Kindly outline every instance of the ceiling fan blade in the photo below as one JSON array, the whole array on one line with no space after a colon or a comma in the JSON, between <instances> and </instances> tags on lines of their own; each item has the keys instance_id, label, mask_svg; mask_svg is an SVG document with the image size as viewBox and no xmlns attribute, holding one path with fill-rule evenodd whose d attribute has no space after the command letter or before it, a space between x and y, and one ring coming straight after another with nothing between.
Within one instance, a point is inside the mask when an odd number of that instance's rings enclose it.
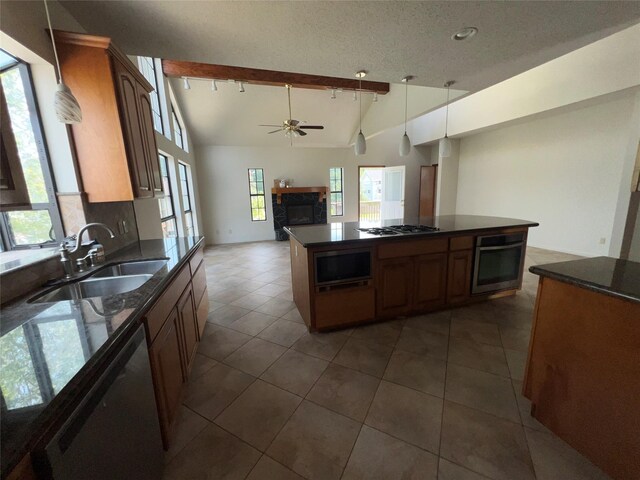
<instances>
[{"instance_id":1,"label":"ceiling fan blade","mask_svg":"<svg viewBox=\"0 0 640 480\"><path fill-rule=\"evenodd\" d=\"M318 125L304 125L306 126L301 126L298 128L303 129L313 129L320 130L324 129L324 126Z\"/></svg>"},{"instance_id":2,"label":"ceiling fan blade","mask_svg":"<svg viewBox=\"0 0 640 480\"><path fill-rule=\"evenodd\" d=\"M276 133L284 130L281 128L278 129L273 131L268 132L268 134L271 134Z\"/></svg>"},{"instance_id":3,"label":"ceiling fan blade","mask_svg":"<svg viewBox=\"0 0 640 480\"><path fill-rule=\"evenodd\" d=\"M296 130L296 133L300 136L305 136L308 134L302 130Z\"/></svg>"},{"instance_id":4,"label":"ceiling fan blade","mask_svg":"<svg viewBox=\"0 0 640 480\"><path fill-rule=\"evenodd\" d=\"M266 127L281 127L281 125L277 125L273 124L275 125L267 124L261 124L257 126Z\"/></svg>"}]
</instances>

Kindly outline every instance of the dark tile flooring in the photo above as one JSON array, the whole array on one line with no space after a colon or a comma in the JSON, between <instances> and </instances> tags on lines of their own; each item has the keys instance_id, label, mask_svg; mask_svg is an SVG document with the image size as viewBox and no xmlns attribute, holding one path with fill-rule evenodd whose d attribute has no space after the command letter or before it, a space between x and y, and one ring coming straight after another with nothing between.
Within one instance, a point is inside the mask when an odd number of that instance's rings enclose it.
<instances>
[{"instance_id":1,"label":"dark tile flooring","mask_svg":"<svg viewBox=\"0 0 640 480\"><path fill-rule=\"evenodd\" d=\"M538 278L526 272L522 291L512 297L458 309L326 334L309 334L293 302L288 244L281 241L207 247L205 255L211 310L184 401L174 446L166 455L166 479L342 479L541 480L607 479L601 471L530 416L528 401L520 394ZM572 256L532 248L528 250L527 265L565 260Z\"/></svg>"}]
</instances>

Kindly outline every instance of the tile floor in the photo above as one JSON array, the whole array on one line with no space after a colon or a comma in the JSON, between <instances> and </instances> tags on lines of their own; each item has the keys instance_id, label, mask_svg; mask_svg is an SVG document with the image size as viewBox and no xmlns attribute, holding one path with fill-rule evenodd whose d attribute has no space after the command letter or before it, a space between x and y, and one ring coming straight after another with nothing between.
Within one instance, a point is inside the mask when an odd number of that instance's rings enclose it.
<instances>
[{"instance_id":1,"label":"tile floor","mask_svg":"<svg viewBox=\"0 0 640 480\"><path fill-rule=\"evenodd\" d=\"M538 277L526 272L522 291L513 297L457 309L326 334L309 334L292 300L289 249L286 242L263 242L209 247L205 255L211 310L181 412L174 445L166 456L166 479L356 479L537 480L607 479L601 471L531 417L528 402L520 393ZM572 256L529 248L526 265L566 260Z\"/></svg>"}]
</instances>

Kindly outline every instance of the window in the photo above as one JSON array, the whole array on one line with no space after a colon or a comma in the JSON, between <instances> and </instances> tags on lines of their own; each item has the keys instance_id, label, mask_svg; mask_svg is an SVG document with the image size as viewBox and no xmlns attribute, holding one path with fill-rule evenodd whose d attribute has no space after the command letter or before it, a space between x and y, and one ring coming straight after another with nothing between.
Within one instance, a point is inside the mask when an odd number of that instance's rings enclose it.
<instances>
[{"instance_id":1,"label":"window","mask_svg":"<svg viewBox=\"0 0 640 480\"><path fill-rule=\"evenodd\" d=\"M64 236L56 200L47 151L41 126L29 66L0 49L0 73L1 87L5 97L10 124L2 127L11 129L16 141L18 154L26 182L32 209L28 210L7 211L0 214L0 251L56 245Z\"/></svg>"},{"instance_id":2,"label":"window","mask_svg":"<svg viewBox=\"0 0 640 480\"><path fill-rule=\"evenodd\" d=\"M177 115L173 107L172 108L172 121L175 140L176 145L182 149L186 152L189 152L188 147L186 133L183 128Z\"/></svg>"},{"instance_id":3,"label":"window","mask_svg":"<svg viewBox=\"0 0 640 480\"><path fill-rule=\"evenodd\" d=\"M191 192L188 173L188 168L185 164L179 163L179 171L181 186L182 198L182 202L186 226L186 236L191 236L195 235L191 198Z\"/></svg>"},{"instance_id":4,"label":"window","mask_svg":"<svg viewBox=\"0 0 640 480\"><path fill-rule=\"evenodd\" d=\"M159 158L160 168L165 196L159 199L160 212L162 228L164 237L177 237L177 227L175 213L173 205L173 198L168 166L168 156L159 153Z\"/></svg>"},{"instance_id":5,"label":"window","mask_svg":"<svg viewBox=\"0 0 640 480\"><path fill-rule=\"evenodd\" d=\"M266 221L266 211L265 198L263 168L250 168L248 171L249 178L250 196L251 215L252 221Z\"/></svg>"},{"instance_id":6,"label":"window","mask_svg":"<svg viewBox=\"0 0 640 480\"><path fill-rule=\"evenodd\" d=\"M141 72L154 89L150 94L154 126L155 130L162 134L164 133L162 118L162 113L158 83L158 79L155 62L153 58L140 56L138 59L138 65Z\"/></svg>"},{"instance_id":7,"label":"window","mask_svg":"<svg viewBox=\"0 0 640 480\"><path fill-rule=\"evenodd\" d=\"M343 216L343 168L330 168L330 216Z\"/></svg>"}]
</instances>

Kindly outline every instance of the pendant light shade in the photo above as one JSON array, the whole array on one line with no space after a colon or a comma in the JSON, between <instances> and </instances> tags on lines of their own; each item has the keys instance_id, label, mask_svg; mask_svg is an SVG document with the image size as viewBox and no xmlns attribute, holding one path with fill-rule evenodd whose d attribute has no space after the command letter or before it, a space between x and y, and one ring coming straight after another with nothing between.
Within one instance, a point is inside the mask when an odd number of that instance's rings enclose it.
<instances>
[{"instance_id":1,"label":"pendant light shade","mask_svg":"<svg viewBox=\"0 0 640 480\"><path fill-rule=\"evenodd\" d=\"M444 85L447 89L446 115L445 124L445 133L444 137L440 140L439 145L439 153L440 157L445 158L449 157L451 154L452 145L451 147L451 141L448 137L448 121L449 99L449 92L450 86L454 84L454 81L447 81Z\"/></svg>"},{"instance_id":2,"label":"pendant light shade","mask_svg":"<svg viewBox=\"0 0 640 480\"><path fill-rule=\"evenodd\" d=\"M406 131L407 121L408 89L408 85L409 81L414 77L412 76L405 76L402 80L405 84L405 105L404 128L404 134L401 140L399 147L399 152L400 156L406 156L410 153L411 147L411 143Z\"/></svg>"},{"instance_id":3,"label":"pendant light shade","mask_svg":"<svg viewBox=\"0 0 640 480\"><path fill-rule=\"evenodd\" d=\"M359 123L360 127L358 135L356 140L355 147L355 155L364 155L366 152L366 141L365 137L362 132L362 97L361 82L362 78L366 75L366 71L359 71L355 74L359 81L359 89L360 93L359 98L360 102L359 107L360 111L359 118ZM354 92L355 97L356 92Z\"/></svg>"},{"instance_id":4,"label":"pendant light shade","mask_svg":"<svg viewBox=\"0 0 640 480\"><path fill-rule=\"evenodd\" d=\"M54 110L59 121L66 124L73 124L82 122L82 110L77 100L69 88L64 83L62 79L59 61L52 27L48 7L46 0L44 0L45 10L57 68L59 81L56 92L54 96Z\"/></svg>"},{"instance_id":5,"label":"pendant light shade","mask_svg":"<svg viewBox=\"0 0 640 480\"><path fill-rule=\"evenodd\" d=\"M362 132L363 131L360 131L357 137L357 139L355 145L355 154L358 155L364 155L366 152L366 140Z\"/></svg>"}]
</instances>

